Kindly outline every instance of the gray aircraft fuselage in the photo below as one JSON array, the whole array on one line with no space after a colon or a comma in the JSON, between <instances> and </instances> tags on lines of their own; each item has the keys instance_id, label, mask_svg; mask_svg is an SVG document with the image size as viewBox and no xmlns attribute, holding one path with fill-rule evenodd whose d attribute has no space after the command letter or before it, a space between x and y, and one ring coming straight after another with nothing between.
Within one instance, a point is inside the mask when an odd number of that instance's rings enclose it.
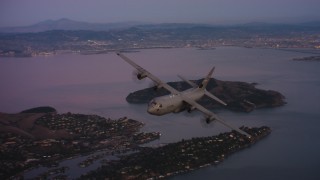
<instances>
[{"instance_id":1,"label":"gray aircraft fuselage","mask_svg":"<svg viewBox=\"0 0 320 180\"><path fill-rule=\"evenodd\" d=\"M185 103L184 103L182 96L186 97L195 101L199 100L199 99L205 95L204 91L206 90L199 88L191 88L184 91L179 94L171 94L155 98L150 101L148 105L148 113L155 115L161 116L170 113L177 113L183 111L187 109L191 111L195 108L191 107L187 107L189 106Z\"/></svg>"},{"instance_id":2,"label":"gray aircraft fuselage","mask_svg":"<svg viewBox=\"0 0 320 180\"><path fill-rule=\"evenodd\" d=\"M189 112L195 109L199 110L204 114L206 118L206 122L209 123L213 121L217 121L230 128L236 131L249 137L250 139L251 135L236 127L234 127L221 119L212 112L196 102L198 100L205 95L218 102L221 104L226 106L227 104L206 90L206 88L215 68L213 67L206 76L201 83L202 84L197 84L178 75L179 77L193 87L187 90L180 92L167 84L163 82L158 78L119 52L116 54L139 71L138 72L137 77L140 80L147 77L156 83L156 88L163 88L169 91L171 94L155 98L150 101L148 107L148 113L159 116L164 115L170 113L177 113L187 109Z\"/></svg>"}]
</instances>

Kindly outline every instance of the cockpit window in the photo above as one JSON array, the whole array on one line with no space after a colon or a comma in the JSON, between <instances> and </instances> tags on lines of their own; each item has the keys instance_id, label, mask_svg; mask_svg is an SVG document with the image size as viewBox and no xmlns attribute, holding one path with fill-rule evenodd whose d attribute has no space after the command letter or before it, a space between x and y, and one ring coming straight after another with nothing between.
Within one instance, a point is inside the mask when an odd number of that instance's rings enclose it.
<instances>
[{"instance_id":1,"label":"cockpit window","mask_svg":"<svg viewBox=\"0 0 320 180\"><path fill-rule=\"evenodd\" d=\"M157 105L157 104L153 99L149 104L149 106L153 106Z\"/></svg>"},{"instance_id":2,"label":"cockpit window","mask_svg":"<svg viewBox=\"0 0 320 180\"><path fill-rule=\"evenodd\" d=\"M149 106L151 107L158 108L162 108L163 107L161 103L157 103L155 100L151 100L153 101L150 101Z\"/></svg>"}]
</instances>

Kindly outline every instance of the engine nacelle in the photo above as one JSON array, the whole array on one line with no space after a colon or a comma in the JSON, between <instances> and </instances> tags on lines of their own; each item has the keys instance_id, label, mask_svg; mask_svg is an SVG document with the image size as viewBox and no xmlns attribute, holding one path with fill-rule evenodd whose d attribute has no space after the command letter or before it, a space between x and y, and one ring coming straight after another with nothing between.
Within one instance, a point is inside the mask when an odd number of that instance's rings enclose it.
<instances>
[{"instance_id":1,"label":"engine nacelle","mask_svg":"<svg viewBox=\"0 0 320 180\"><path fill-rule=\"evenodd\" d=\"M138 73L137 76L138 79L141 80L147 77L147 75L140 73Z\"/></svg>"},{"instance_id":2,"label":"engine nacelle","mask_svg":"<svg viewBox=\"0 0 320 180\"><path fill-rule=\"evenodd\" d=\"M187 111L189 113L190 113L194 110L197 109L193 106L192 106L188 108Z\"/></svg>"},{"instance_id":3,"label":"engine nacelle","mask_svg":"<svg viewBox=\"0 0 320 180\"><path fill-rule=\"evenodd\" d=\"M215 121L215 118L211 117L206 117L205 120L207 124L209 124L214 121Z\"/></svg>"},{"instance_id":4,"label":"engine nacelle","mask_svg":"<svg viewBox=\"0 0 320 180\"><path fill-rule=\"evenodd\" d=\"M158 85L154 85L153 88L154 91L157 91L163 87L164 86Z\"/></svg>"}]
</instances>

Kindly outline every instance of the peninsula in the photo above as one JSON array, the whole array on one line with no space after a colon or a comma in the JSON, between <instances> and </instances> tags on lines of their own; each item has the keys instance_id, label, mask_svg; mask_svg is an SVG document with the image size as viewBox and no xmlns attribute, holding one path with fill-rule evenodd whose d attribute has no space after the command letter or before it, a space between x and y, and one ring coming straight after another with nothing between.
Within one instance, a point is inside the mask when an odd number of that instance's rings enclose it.
<instances>
[{"instance_id":1,"label":"peninsula","mask_svg":"<svg viewBox=\"0 0 320 180\"><path fill-rule=\"evenodd\" d=\"M98 178L119 178L123 179L132 178L138 179L167 177L194 170L206 166L219 164L226 157L230 154L250 146L271 132L269 127L252 128L244 127L241 128L252 136L250 139L243 135L233 131L210 137L200 137L169 144L155 148L145 147L141 147L141 145L160 138L160 132L139 132L144 123L124 117L114 120L109 119L95 115L74 114L72 113L58 114L54 108L48 107L41 107L28 110L15 114L0 113L0 121L1 125L0 130L0 163L1 167L0 174L0 179L15 178L23 178L23 172L31 168L42 166L48 167L48 171L40 174L35 178L44 179L50 178L55 179L68 179L68 174L69 166L58 167L59 162L64 159L86 154L90 154L103 149L105 153L90 156L79 164L80 167L85 167L91 165L94 161L101 160L101 167L81 176L82 179ZM112 160L104 159L106 155L114 157Z\"/></svg>"},{"instance_id":2,"label":"peninsula","mask_svg":"<svg viewBox=\"0 0 320 180\"><path fill-rule=\"evenodd\" d=\"M271 128L263 126L265 127L253 128L242 127L243 130L252 135L252 139L249 139L245 136L235 131L220 134L216 136L195 138L188 140L184 140L175 143L171 143L161 147L155 148L141 148L139 152L126 156L122 156L119 161L110 161L105 165L90 173L81 177L80 179L159 179L186 173L201 168L213 165L217 165L230 155L233 153L250 146L270 134Z\"/></svg>"},{"instance_id":3,"label":"peninsula","mask_svg":"<svg viewBox=\"0 0 320 180\"><path fill-rule=\"evenodd\" d=\"M54 108L46 107L40 107L27 110L17 114L12 114L0 113L0 160L0 179L6 179L14 175L18 175L25 170L40 165L51 166L57 164L60 160L79 155L92 152L103 149L108 149L112 152L126 151L137 147L140 145L154 140L160 138L160 132L140 132L140 129L145 125L141 122L124 117L114 120L108 119L95 115L74 114L72 113L58 114Z\"/></svg>"}]
</instances>

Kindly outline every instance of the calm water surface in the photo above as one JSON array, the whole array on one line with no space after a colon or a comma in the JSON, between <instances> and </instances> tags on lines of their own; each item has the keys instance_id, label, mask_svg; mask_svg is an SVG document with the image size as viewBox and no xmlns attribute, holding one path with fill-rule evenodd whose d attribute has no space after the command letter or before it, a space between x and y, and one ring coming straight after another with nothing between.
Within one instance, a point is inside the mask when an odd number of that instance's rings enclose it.
<instances>
[{"instance_id":1,"label":"calm water surface","mask_svg":"<svg viewBox=\"0 0 320 180\"><path fill-rule=\"evenodd\" d=\"M314 54L264 49L249 49L233 47L220 47L215 50L201 51L193 49L163 49L143 50L138 53L130 53L126 55L165 81L172 81L179 80L175 75L180 74L192 79L202 78L209 71L212 66L216 66L215 77L221 80L257 82L259 88L277 90L286 96L287 105L279 108L258 110L251 113L236 113L225 110L215 110L226 121L236 125L257 126L267 125L271 127L273 131L270 136L253 146L229 157L223 163L216 167L210 167L181 176L174 177L173 179L281 179L320 179L320 174L318 170L320 166L320 130L320 62L303 62L291 61L292 58L310 56ZM33 107L47 105L55 107L61 113L67 112L97 114L105 117L118 118L125 116L145 122L144 131L160 131L162 135L161 139L151 144L167 143L198 136L207 136L230 130L217 123L212 127L203 127L200 121L201 113L195 113L191 116L187 116L183 113L158 117L146 114L146 105L131 105L126 102L125 98L129 92L149 86L149 81L137 84L131 80L133 68L113 54L87 56L83 55L67 54L48 57L18 58L0 58L0 111L14 113ZM74 172L69 173L74 177Z\"/></svg>"}]
</instances>

